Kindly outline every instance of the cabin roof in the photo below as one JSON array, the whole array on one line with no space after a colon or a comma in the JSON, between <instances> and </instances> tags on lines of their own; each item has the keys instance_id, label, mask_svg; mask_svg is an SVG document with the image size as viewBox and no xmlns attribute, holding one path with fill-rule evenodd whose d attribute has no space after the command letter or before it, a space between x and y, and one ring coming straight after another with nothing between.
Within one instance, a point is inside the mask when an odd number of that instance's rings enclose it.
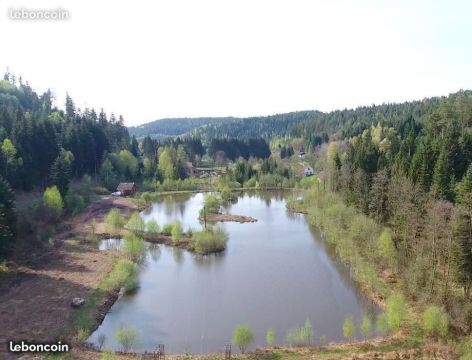
<instances>
[{"instance_id":1,"label":"cabin roof","mask_svg":"<svg viewBox=\"0 0 472 360\"><path fill-rule=\"evenodd\" d=\"M117 188L117 190L122 192L123 191L129 191L133 190L135 186L136 186L134 182L130 182L132 183L120 183Z\"/></svg>"}]
</instances>

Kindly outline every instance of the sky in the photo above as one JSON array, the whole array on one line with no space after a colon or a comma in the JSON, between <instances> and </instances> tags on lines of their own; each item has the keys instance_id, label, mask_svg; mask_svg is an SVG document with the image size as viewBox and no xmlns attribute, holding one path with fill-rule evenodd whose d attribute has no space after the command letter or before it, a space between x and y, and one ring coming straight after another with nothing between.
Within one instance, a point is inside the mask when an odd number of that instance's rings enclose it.
<instances>
[{"instance_id":1,"label":"sky","mask_svg":"<svg viewBox=\"0 0 472 360\"><path fill-rule=\"evenodd\" d=\"M63 107L66 91L70 94L79 108L90 107L124 115L126 125L136 125L164 117L230 116L254 116L313 109L325 111L389 102L398 102L448 94L463 89L472 89L472 1L402 0L391 1L367 0L145 0L0 0L0 72L8 69L40 92L50 88L55 95L58 106ZM12 20L17 10L53 10L59 8L68 12L68 18L63 20Z\"/></svg>"}]
</instances>

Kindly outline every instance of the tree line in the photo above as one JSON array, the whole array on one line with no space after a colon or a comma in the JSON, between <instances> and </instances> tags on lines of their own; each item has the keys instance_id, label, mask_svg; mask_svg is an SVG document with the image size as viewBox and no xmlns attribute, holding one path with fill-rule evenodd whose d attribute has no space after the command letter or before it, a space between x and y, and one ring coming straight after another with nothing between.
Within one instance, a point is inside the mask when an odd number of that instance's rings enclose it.
<instances>
[{"instance_id":1,"label":"tree line","mask_svg":"<svg viewBox=\"0 0 472 360\"><path fill-rule=\"evenodd\" d=\"M346 203L355 207L390 229L391 233L383 234L384 250L388 252L390 270L402 279L403 287L411 296L441 302L450 310L458 303L470 301L472 281L472 92L460 92L444 98L405 104L403 111L394 112L402 107L385 107L397 115L373 122L360 133L352 132L351 124L341 128L341 133L352 135L317 147L317 170L321 183L317 185L340 194ZM470 325L472 317L472 311L465 306L462 315ZM378 114L372 107L373 114Z\"/></svg>"},{"instance_id":2,"label":"tree line","mask_svg":"<svg viewBox=\"0 0 472 360\"><path fill-rule=\"evenodd\" d=\"M109 119L103 110L98 113L92 109L77 109L71 97L67 96L64 111L53 105L53 96L49 90L42 94L38 94L26 83L13 81L12 75L5 73L4 80L0 81L0 140L1 144L0 173L14 189L30 190L35 187L44 187L49 184L56 184L63 187L64 178L79 177L87 173L92 174L98 173L104 154L130 148L130 139L122 117L117 118L112 113Z\"/></svg>"}]
</instances>

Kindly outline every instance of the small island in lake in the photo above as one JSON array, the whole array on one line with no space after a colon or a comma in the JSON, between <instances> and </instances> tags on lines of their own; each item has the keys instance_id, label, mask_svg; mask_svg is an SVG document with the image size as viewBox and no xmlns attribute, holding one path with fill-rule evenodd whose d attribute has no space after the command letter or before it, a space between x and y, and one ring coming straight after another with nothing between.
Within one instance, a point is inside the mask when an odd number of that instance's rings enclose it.
<instances>
[{"instance_id":1,"label":"small island in lake","mask_svg":"<svg viewBox=\"0 0 472 360\"><path fill-rule=\"evenodd\" d=\"M199 220L207 222L231 222L248 223L252 223L258 220L250 216L229 214L224 214L220 212L220 210L223 204L232 201L230 200L225 201L224 197L220 197L210 194L205 196L203 208L199 211Z\"/></svg>"}]
</instances>

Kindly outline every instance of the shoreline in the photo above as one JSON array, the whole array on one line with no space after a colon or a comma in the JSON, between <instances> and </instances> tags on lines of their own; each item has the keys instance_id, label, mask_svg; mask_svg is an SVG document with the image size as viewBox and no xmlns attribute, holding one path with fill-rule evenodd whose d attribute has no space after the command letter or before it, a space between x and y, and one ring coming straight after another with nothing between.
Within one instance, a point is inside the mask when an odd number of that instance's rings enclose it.
<instances>
[{"instance_id":1,"label":"shoreline","mask_svg":"<svg viewBox=\"0 0 472 360\"><path fill-rule=\"evenodd\" d=\"M52 256L63 251L74 255L77 250L85 258L94 255L91 264L109 262L108 267L100 268L95 271L89 271L90 267L86 267L86 282L91 283L85 298L87 303L91 302L90 298L98 288L98 283L105 279L112 267L110 259L120 258L116 254L112 254L95 249L85 240L85 235L89 233L91 223L98 217L101 221L98 227L103 224L104 217L111 208L118 207L120 211L131 212L139 209L138 205L134 199L101 197L89 206L81 213L68 220L73 226L63 233L57 233L54 238L61 242L59 248L51 250ZM74 340L71 326L78 311L68 306L66 318L67 330L61 333L71 345L72 351L80 358L89 359L99 359L102 353L85 342ZM338 351L358 347L374 347L374 352L377 343L387 344L400 340L392 336L380 338L376 338L365 341L357 341L349 344L340 342L330 343L320 347L310 347L306 350L316 355L324 351ZM96 326L91 330L90 335L98 328L119 297L119 291L104 292L98 301L92 305L90 309L96 322ZM147 241L180 247L172 242L172 237L164 235L145 237ZM300 352L303 348L278 347L274 349L282 352L295 353ZM213 359L217 354L189 356L190 358L201 359ZM257 349L253 354L263 355L274 350L273 348ZM95 234L101 238L114 236L104 231ZM370 298L374 295L361 285L361 291ZM52 332L57 332L57 323L49 324ZM80 244L85 241L79 249L70 241L76 241ZM16 293L12 300L22 298L21 293ZM185 354L167 356L171 359L181 357ZM118 358L129 357L116 352ZM306 213L293 209L288 209L293 212ZM54 295L46 292L46 298ZM19 279L20 273L12 276ZM60 264L63 258L55 260ZM6 294L0 293L0 300ZM76 237L83 238L78 240L72 240ZM6 295L13 291L9 288ZM74 270L83 272L82 268ZM383 302L377 304L382 307ZM235 353L234 357L241 357ZM0 358L2 353L0 349ZM73 297L71 293L69 297Z\"/></svg>"}]
</instances>

